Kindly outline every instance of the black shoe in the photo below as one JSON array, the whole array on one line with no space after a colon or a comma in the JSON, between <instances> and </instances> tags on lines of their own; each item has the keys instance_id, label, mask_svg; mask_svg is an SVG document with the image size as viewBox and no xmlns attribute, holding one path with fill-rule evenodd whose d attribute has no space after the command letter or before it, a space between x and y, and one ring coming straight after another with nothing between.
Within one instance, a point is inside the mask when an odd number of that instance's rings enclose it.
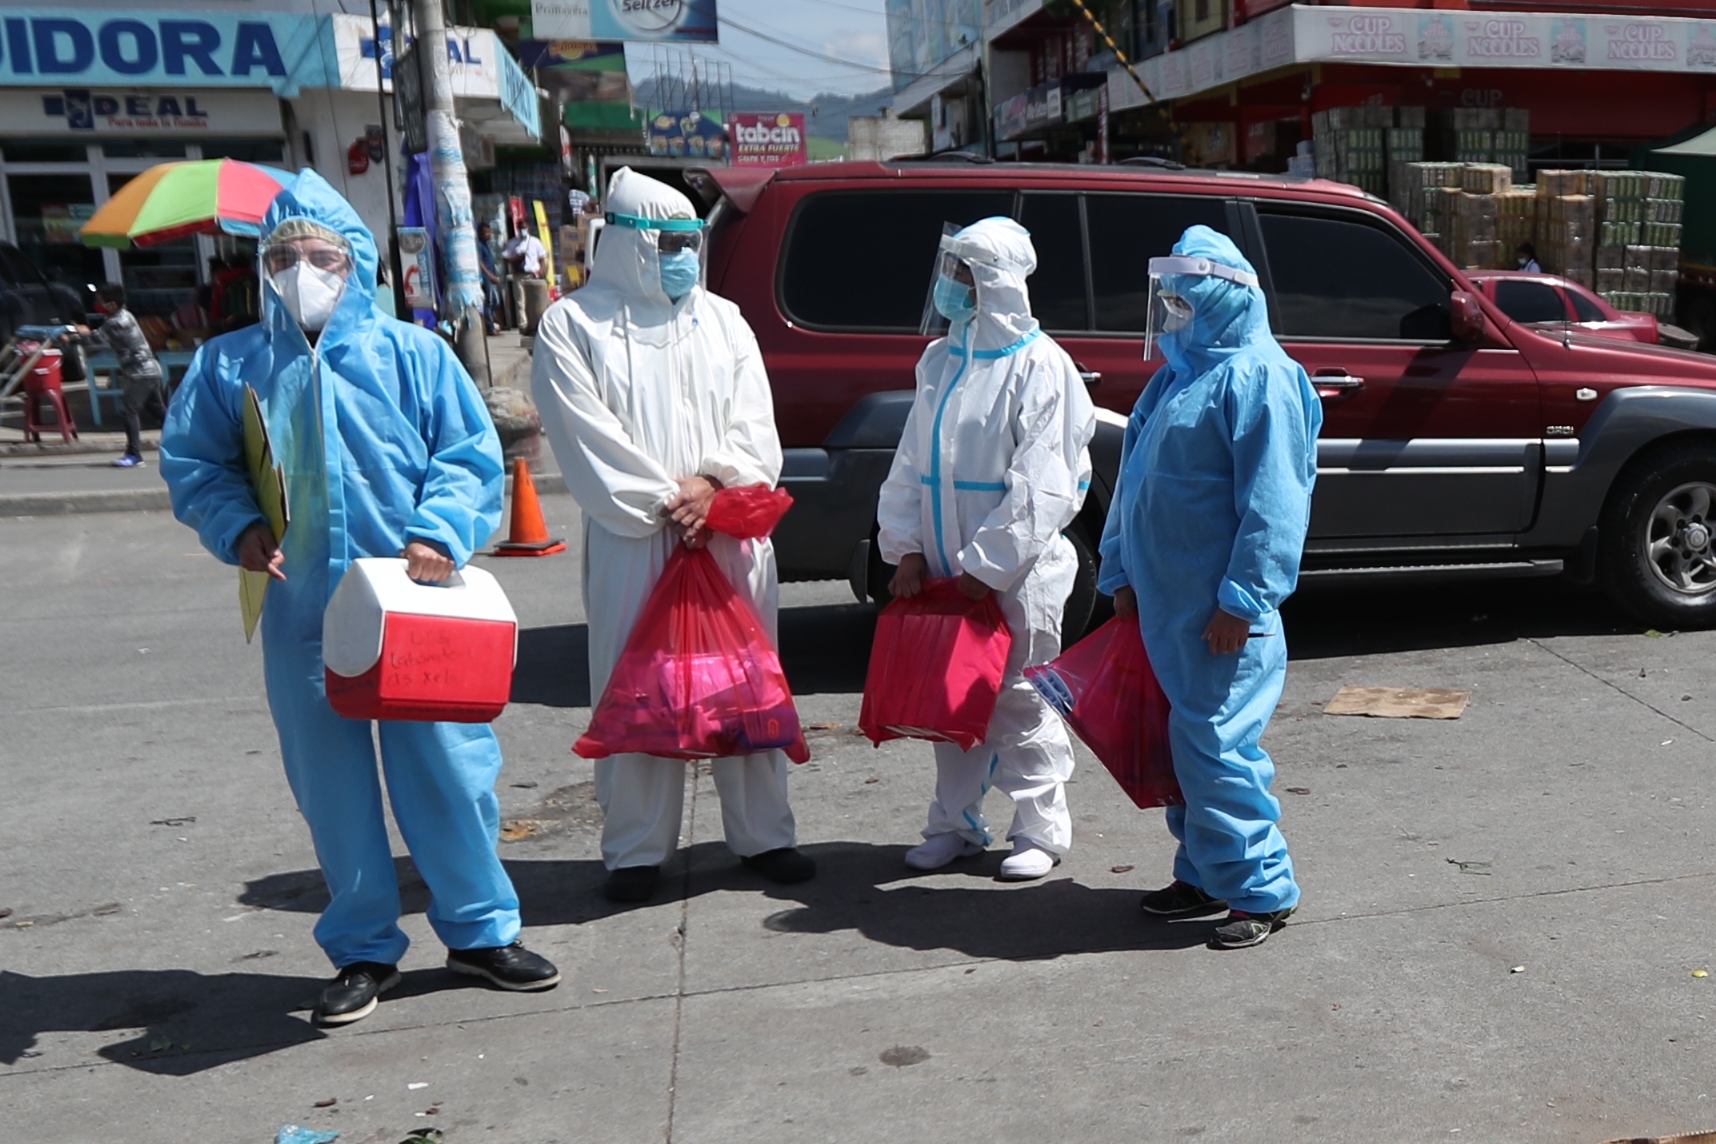
<instances>
[{"instance_id":1,"label":"black shoe","mask_svg":"<svg viewBox=\"0 0 1716 1144\"><path fill-rule=\"evenodd\" d=\"M359 962L341 968L331 982L323 989L315 1013L316 1020L323 1025L338 1025L355 1022L369 1015L377 1007L379 994L395 986L402 980L395 965Z\"/></svg>"},{"instance_id":2,"label":"black shoe","mask_svg":"<svg viewBox=\"0 0 1716 1144\"><path fill-rule=\"evenodd\" d=\"M1181 881L1177 880L1167 887L1144 894L1139 906L1144 913L1161 917L1193 917L1218 912L1226 907L1225 901L1213 898L1201 889Z\"/></svg>"},{"instance_id":3,"label":"black shoe","mask_svg":"<svg viewBox=\"0 0 1716 1144\"><path fill-rule=\"evenodd\" d=\"M603 887L603 895L609 901L619 903L636 903L648 901L654 896L659 880L660 868L656 866L635 866L619 868L611 871Z\"/></svg>"},{"instance_id":4,"label":"black shoe","mask_svg":"<svg viewBox=\"0 0 1716 1144\"><path fill-rule=\"evenodd\" d=\"M1262 944L1271 934L1285 925L1288 917L1294 912L1293 908L1271 913L1251 914L1237 910L1231 911L1225 922L1217 927L1207 946L1213 949L1238 949Z\"/></svg>"},{"instance_id":5,"label":"black shoe","mask_svg":"<svg viewBox=\"0 0 1716 1144\"><path fill-rule=\"evenodd\" d=\"M515 942L508 946L462 950L449 950L446 963L448 968L456 972L484 978L500 988L513 991L537 991L552 988L560 982L560 974L556 967L545 958L524 948L521 942Z\"/></svg>"},{"instance_id":6,"label":"black shoe","mask_svg":"<svg viewBox=\"0 0 1716 1144\"><path fill-rule=\"evenodd\" d=\"M773 849L756 855L741 858L741 864L768 880L780 884L792 884L806 881L815 876L816 863L794 847Z\"/></svg>"}]
</instances>

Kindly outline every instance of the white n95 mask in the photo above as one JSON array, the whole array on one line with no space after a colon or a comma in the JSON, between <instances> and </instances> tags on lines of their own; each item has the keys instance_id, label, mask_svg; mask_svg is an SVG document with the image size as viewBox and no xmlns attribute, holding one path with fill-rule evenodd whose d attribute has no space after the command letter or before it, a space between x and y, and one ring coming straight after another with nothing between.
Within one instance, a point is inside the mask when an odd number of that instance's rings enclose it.
<instances>
[{"instance_id":1,"label":"white n95 mask","mask_svg":"<svg viewBox=\"0 0 1716 1144\"><path fill-rule=\"evenodd\" d=\"M343 293L346 283L345 276L318 268L305 261L271 275L271 280L287 310L304 330L320 331L331 317Z\"/></svg>"}]
</instances>

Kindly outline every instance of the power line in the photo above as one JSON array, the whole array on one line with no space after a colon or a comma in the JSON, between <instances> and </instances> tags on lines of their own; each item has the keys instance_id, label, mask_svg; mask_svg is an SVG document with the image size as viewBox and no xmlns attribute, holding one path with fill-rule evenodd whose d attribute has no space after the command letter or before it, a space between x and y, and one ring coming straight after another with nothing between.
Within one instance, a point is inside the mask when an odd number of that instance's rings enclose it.
<instances>
[{"instance_id":1,"label":"power line","mask_svg":"<svg viewBox=\"0 0 1716 1144\"><path fill-rule=\"evenodd\" d=\"M886 66L874 65L847 59L824 52L805 47L760 31L732 20L729 16L721 15L718 21L743 33L798 53L814 58L873 73L892 74L892 69Z\"/></svg>"}]
</instances>

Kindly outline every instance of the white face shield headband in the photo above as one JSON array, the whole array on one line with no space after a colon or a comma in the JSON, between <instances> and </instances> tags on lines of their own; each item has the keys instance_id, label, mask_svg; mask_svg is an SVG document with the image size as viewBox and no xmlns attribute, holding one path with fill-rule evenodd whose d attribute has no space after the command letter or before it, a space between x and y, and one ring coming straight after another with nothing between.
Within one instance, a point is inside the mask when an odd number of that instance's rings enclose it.
<instances>
[{"instance_id":1,"label":"white face shield headband","mask_svg":"<svg viewBox=\"0 0 1716 1144\"><path fill-rule=\"evenodd\" d=\"M1163 288L1163 279L1173 277L1216 277L1242 286L1257 287L1260 282L1255 274L1230 267L1205 258L1189 256L1153 257L1149 263L1149 304L1143 349L1144 360L1149 360L1153 356L1156 339L1163 334L1176 332L1187 327L1194 316L1194 309L1191 303L1172 290Z\"/></svg>"}]
</instances>

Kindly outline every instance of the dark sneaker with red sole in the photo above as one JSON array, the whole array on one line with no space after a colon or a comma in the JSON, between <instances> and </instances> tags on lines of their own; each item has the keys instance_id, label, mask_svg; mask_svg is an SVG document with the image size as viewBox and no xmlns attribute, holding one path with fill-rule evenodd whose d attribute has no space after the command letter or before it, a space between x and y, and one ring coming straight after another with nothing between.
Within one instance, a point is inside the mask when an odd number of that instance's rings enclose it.
<instances>
[{"instance_id":1,"label":"dark sneaker with red sole","mask_svg":"<svg viewBox=\"0 0 1716 1144\"><path fill-rule=\"evenodd\" d=\"M1179 917L1194 917L1218 912L1226 908L1226 902L1212 897L1199 888L1177 880L1167 887L1144 894L1139 906L1143 912L1153 916L1170 918Z\"/></svg>"},{"instance_id":2,"label":"dark sneaker with red sole","mask_svg":"<svg viewBox=\"0 0 1716 1144\"><path fill-rule=\"evenodd\" d=\"M526 950L519 941L508 946L463 950L449 950L446 965L455 972L483 978L499 988L512 991L536 991L549 989L560 983L560 974L556 967L544 957Z\"/></svg>"},{"instance_id":3,"label":"dark sneaker with red sole","mask_svg":"<svg viewBox=\"0 0 1716 1144\"><path fill-rule=\"evenodd\" d=\"M316 1022L325 1025L339 1025L359 1021L374 1011L381 993L397 985L401 978L396 966L387 964L359 962L341 968L333 979L322 991L315 1013Z\"/></svg>"},{"instance_id":4,"label":"dark sneaker with red sole","mask_svg":"<svg viewBox=\"0 0 1716 1144\"><path fill-rule=\"evenodd\" d=\"M1222 924L1217 926L1207 945L1213 949L1237 949L1260 945L1274 932L1284 927L1288 918L1294 913L1294 908L1270 913L1254 914L1233 910Z\"/></svg>"}]
</instances>

